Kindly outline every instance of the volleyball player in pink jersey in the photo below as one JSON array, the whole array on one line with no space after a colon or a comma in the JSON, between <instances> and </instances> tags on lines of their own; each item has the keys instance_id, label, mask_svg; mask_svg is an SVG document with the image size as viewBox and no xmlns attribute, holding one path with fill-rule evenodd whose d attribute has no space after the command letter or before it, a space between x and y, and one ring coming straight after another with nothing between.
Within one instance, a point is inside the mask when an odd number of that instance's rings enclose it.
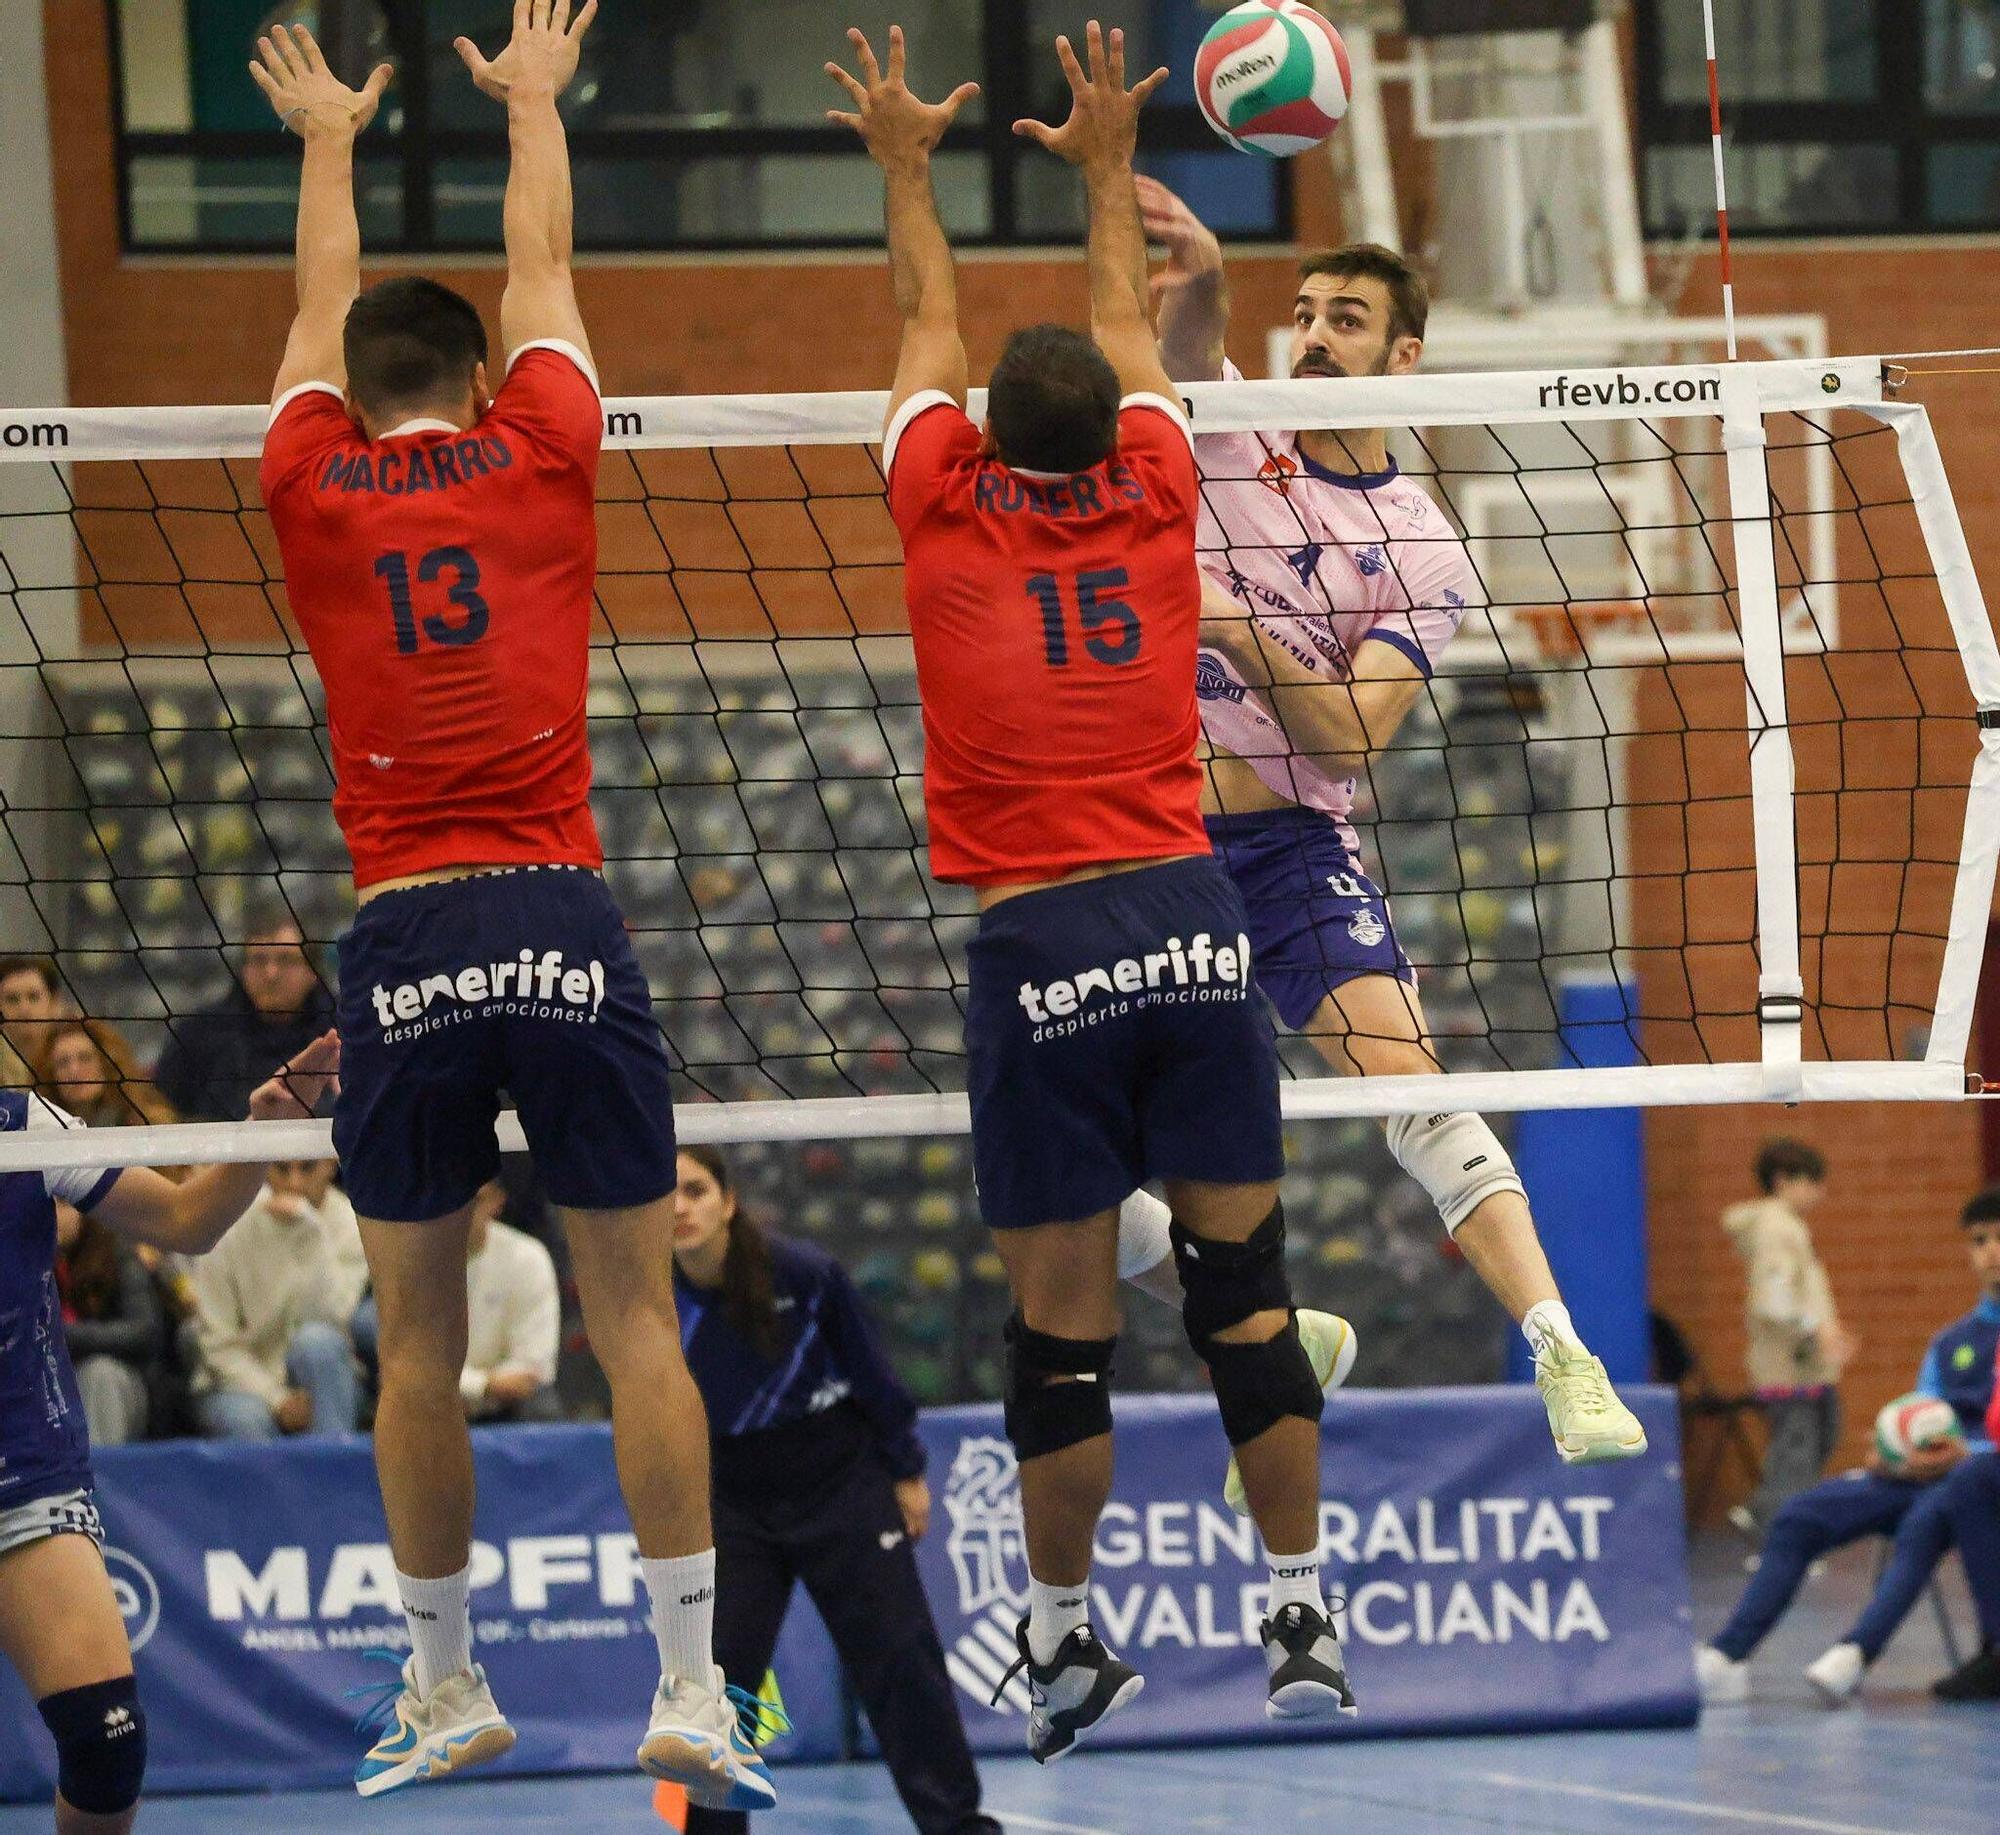
<instances>
[{"instance_id":1,"label":"volleyball player in pink jersey","mask_svg":"<svg viewBox=\"0 0 2000 1835\"><path fill-rule=\"evenodd\" d=\"M1357 772L1393 739L1482 590L1461 539L1421 485L1400 475L1381 431L1197 435L1204 504L1198 541L1208 600L1198 682L1208 752L1207 829L1246 900L1258 982L1287 1026L1306 1033L1336 1071L1364 1076L1438 1072L1413 969L1397 943L1387 901L1363 869L1351 817ZM1645 1434L1573 1327L1537 1235L1524 1189L1507 1151L1480 1116L1462 1113L1393 1118L1386 1129L1397 1163L1426 1189L1459 1248L1527 1335L1557 1448L1565 1462L1588 1463L1644 1453ZM1420 358L1429 299L1422 278L1389 249L1354 245L1303 260L1293 319L1291 375L1330 378L1407 373ZM1219 242L1180 199L1154 180L1138 180L1148 236L1169 251L1157 292L1164 366L1176 382L1238 376L1223 354L1229 304ZM1158 1202L1141 1192L1126 1204L1120 1254L1127 1267L1166 1255Z\"/></svg>"}]
</instances>

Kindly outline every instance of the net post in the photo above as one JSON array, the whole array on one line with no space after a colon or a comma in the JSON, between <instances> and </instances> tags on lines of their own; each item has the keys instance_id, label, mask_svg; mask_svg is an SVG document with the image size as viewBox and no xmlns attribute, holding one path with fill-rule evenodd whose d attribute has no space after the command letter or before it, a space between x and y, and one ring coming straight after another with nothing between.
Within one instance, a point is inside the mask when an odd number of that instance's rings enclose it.
<instances>
[{"instance_id":1,"label":"net post","mask_svg":"<svg viewBox=\"0 0 2000 1835\"><path fill-rule=\"evenodd\" d=\"M1963 1066L1968 1051L2000 853L2000 643L1996 641L1932 424L1924 405L1914 402L1885 402L1860 409L1893 429L1912 500L1978 714L1980 750L1973 763L1945 951L1925 1061Z\"/></svg>"},{"instance_id":2,"label":"net post","mask_svg":"<svg viewBox=\"0 0 2000 1835\"><path fill-rule=\"evenodd\" d=\"M1785 660L1772 525L1763 410L1753 383L1732 371L1723 377L1723 427L1745 672L1757 906L1760 1052L1770 1100L1797 1101L1801 1094L1803 983L1800 969L1793 756L1786 707Z\"/></svg>"}]
</instances>

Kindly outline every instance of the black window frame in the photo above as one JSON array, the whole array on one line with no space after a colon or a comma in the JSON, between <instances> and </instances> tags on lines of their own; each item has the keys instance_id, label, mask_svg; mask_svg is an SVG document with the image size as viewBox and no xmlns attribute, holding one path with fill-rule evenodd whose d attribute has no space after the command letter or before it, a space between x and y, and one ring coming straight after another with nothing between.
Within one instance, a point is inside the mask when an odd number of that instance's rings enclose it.
<instances>
[{"instance_id":1,"label":"black window frame","mask_svg":"<svg viewBox=\"0 0 2000 1835\"><path fill-rule=\"evenodd\" d=\"M463 158L505 160L509 145L504 127L483 131L432 128L426 117L431 83L423 0L391 1L382 8L390 31L404 121L400 135L363 136L356 160L393 161L400 167L402 233L394 239L368 238L369 257L486 255L501 252L500 238L441 238L436 229L434 175L440 161ZM1027 9L1015 0L982 0L983 122L954 124L939 143L939 153L984 153L990 229L952 237L956 248L1045 247L1057 238L1020 229L1019 161L1049 156L1011 133L1011 124L1036 106L1030 78L1048 51L1032 43ZM108 24L119 239L123 254L189 256L282 253L291 247L292 235L140 241L134 234L132 202L132 163L145 157L267 157L283 149L275 119L269 132L231 130L137 131L127 128L119 0L104 0ZM568 137L574 165L599 157L704 158L817 155L851 161L868 158L851 132L835 125L609 130L571 126ZM880 248L881 233L654 240L577 238L578 254L719 254ZM1149 107L1141 123L1140 160L1150 154L1229 151L1191 100ZM1224 242L1290 242L1295 225L1295 189L1291 161L1276 162L1276 223L1269 229L1218 231Z\"/></svg>"},{"instance_id":2,"label":"black window frame","mask_svg":"<svg viewBox=\"0 0 2000 1835\"><path fill-rule=\"evenodd\" d=\"M1867 101L1731 99L1726 62L1721 68L1725 156L1764 146L1890 146L1896 165L1894 208L1890 220L1751 224L1731 209L1732 239L1867 237L1974 233L2000 228L2000 215L1991 223L1942 220L1930 215L1930 157L1940 146L1985 143L2000 149L2000 111L1940 111L1928 107L1925 95L1925 13L1913 0L1878 0L1874 33L1876 95ZM1707 101L1671 101L1664 96L1664 8L1681 0L1636 0L1635 49L1638 129L1642 155L1659 148L1711 146L1711 122ZM1644 231L1655 238L1675 233L1654 219L1649 163L1642 156L1640 177ZM1716 238L1712 211L1693 230L1704 240Z\"/></svg>"}]
</instances>

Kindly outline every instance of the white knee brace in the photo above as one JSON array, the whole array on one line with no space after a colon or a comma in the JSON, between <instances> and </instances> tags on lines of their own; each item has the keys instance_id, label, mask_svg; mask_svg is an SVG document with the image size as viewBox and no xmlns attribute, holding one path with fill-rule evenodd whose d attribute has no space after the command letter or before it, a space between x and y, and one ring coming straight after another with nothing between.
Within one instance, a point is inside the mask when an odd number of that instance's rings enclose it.
<instances>
[{"instance_id":1,"label":"white knee brace","mask_svg":"<svg viewBox=\"0 0 2000 1835\"><path fill-rule=\"evenodd\" d=\"M1455 1232L1486 1198L1505 1191L1526 1194L1512 1160L1485 1120L1474 1113L1393 1117L1387 1124L1387 1142L1400 1167L1427 1191L1449 1233Z\"/></svg>"},{"instance_id":2,"label":"white knee brace","mask_svg":"<svg viewBox=\"0 0 2000 1835\"><path fill-rule=\"evenodd\" d=\"M1170 1236L1171 1211L1163 1201L1142 1188L1134 1190L1120 1206L1118 1225L1118 1274L1121 1281L1130 1281L1172 1258L1172 1246Z\"/></svg>"}]
</instances>

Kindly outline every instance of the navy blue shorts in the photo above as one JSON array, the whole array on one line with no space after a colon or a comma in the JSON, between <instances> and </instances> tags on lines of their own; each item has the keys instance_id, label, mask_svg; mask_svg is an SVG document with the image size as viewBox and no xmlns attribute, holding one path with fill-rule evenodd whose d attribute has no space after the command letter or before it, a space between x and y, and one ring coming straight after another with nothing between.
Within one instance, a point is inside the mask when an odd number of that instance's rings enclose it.
<instances>
[{"instance_id":1,"label":"navy blue shorts","mask_svg":"<svg viewBox=\"0 0 2000 1835\"><path fill-rule=\"evenodd\" d=\"M341 1087L332 1130L347 1192L361 1216L382 1221L423 1221L463 1206L499 1167L494 1128L503 1090L514 1099L543 1190L558 1205L585 1209L633 1207L660 1199L678 1182L668 1057L621 915L601 877L577 868L526 868L389 892L362 906L340 948Z\"/></svg>"},{"instance_id":2,"label":"navy blue shorts","mask_svg":"<svg viewBox=\"0 0 2000 1835\"><path fill-rule=\"evenodd\" d=\"M984 1220L996 1230L1076 1220L1113 1208L1148 1178L1173 1178L1243 1184L1276 1180L1283 1168L1275 1039L1268 1015L1253 993L1243 904L1216 861L1181 861L1023 894L986 911L968 951L969 992L966 1025L975 1171Z\"/></svg>"},{"instance_id":3,"label":"navy blue shorts","mask_svg":"<svg viewBox=\"0 0 2000 1835\"><path fill-rule=\"evenodd\" d=\"M1321 812L1297 808L1206 818L1210 839L1244 901L1259 985L1288 1029L1304 1029L1326 996L1349 981L1368 975L1388 975L1414 986L1416 973L1398 943L1386 898L1346 848L1339 825Z\"/></svg>"}]
</instances>

